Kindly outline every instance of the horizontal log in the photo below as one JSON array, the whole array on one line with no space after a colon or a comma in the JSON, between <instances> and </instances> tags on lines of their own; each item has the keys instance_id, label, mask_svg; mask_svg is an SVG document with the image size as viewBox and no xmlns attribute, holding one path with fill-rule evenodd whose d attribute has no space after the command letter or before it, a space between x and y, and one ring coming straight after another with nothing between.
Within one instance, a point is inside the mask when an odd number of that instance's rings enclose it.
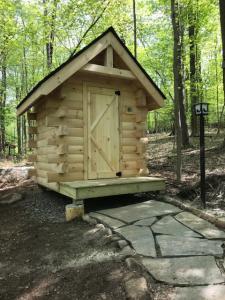
<instances>
[{"instance_id":1,"label":"horizontal log","mask_svg":"<svg viewBox=\"0 0 225 300\"><path fill-rule=\"evenodd\" d=\"M36 169L32 168L31 167L28 171L28 178L29 178L33 177L37 175L37 173Z\"/></svg>"},{"instance_id":2,"label":"horizontal log","mask_svg":"<svg viewBox=\"0 0 225 300\"><path fill-rule=\"evenodd\" d=\"M49 101L46 106L47 109L55 109L59 108L59 106L65 107L69 107L67 108L77 110L82 110L83 108L83 103L82 96L81 94L80 99L70 99L64 98L63 100L55 101Z\"/></svg>"},{"instance_id":3,"label":"horizontal log","mask_svg":"<svg viewBox=\"0 0 225 300\"><path fill-rule=\"evenodd\" d=\"M82 180L84 177L84 173L82 172L78 172L62 174L58 174L55 172L47 172L47 179L48 183L51 182L69 182L77 180Z\"/></svg>"},{"instance_id":4,"label":"horizontal log","mask_svg":"<svg viewBox=\"0 0 225 300\"><path fill-rule=\"evenodd\" d=\"M48 162L51 163L58 163L65 162L67 160L70 164L73 163L83 163L84 157L82 154L69 154L63 155L52 154L48 155Z\"/></svg>"},{"instance_id":5,"label":"horizontal log","mask_svg":"<svg viewBox=\"0 0 225 300\"><path fill-rule=\"evenodd\" d=\"M56 131L56 135L61 137L62 136L67 136L68 134L68 130L67 126L63 125L60 125Z\"/></svg>"},{"instance_id":6,"label":"horizontal log","mask_svg":"<svg viewBox=\"0 0 225 300\"><path fill-rule=\"evenodd\" d=\"M68 145L64 144L60 144L62 145L58 145L57 150L57 154L59 155L63 155L67 153L68 151ZM56 155L52 156L55 157L55 156Z\"/></svg>"},{"instance_id":7,"label":"horizontal log","mask_svg":"<svg viewBox=\"0 0 225 300\"><path fill-rule=\"evenodd\" d=\"M55 154L50 154L48 155L47 156L47 161L49 164L54 163L64 163L68 161L68 154L61 154L63 155Z\"/></svg>"},{"instance_id":8,"label":"horizontal log","mask_svg":"<svg viewBox=\"0 0 225 300\"><path fill-rule=\"evenodd\" d=\"M56 127L61 125L65 125L69 127L76 128L83 128L83 120L79 119L75 119L69 118L61 119L57 117L53 117L47 116L46 119L46 126L51 127Z\"/></svg>"},{"instance_id":9,"label":"horizontal log","mask_svg":"<svg viewBox=\"0 0 225 300\"><path fill-rule=\"evenodd\" d=\"M68 108L66 107L59 107L59 109L54 113L55 117L63 118L67 116L68 112Z\"/></svg>"},{"instance_id":10,"label":"horizontal log","mask_svg":"<svg viewBox=\"0 0 225 300\"><path fill-rule=\"evenodd\" d=\"M122 133L122 137L125 138L134 138L132 137L136 138L137 134L136 130L123 130Z\"/></svg>"},{"instance_id":11,"label":"horizontal log","mask_svg":"<svg viewBox=\"0 0 225 300\"><path fill-rule=\"evenodd\" d=\"M137 139L135 138L122 138L122 145L125 146L136 146L137 142Z\"/></svg>"},{"instance_id":12,"label":"horizontal log","mask_svg":"<svg viewBox=\"0 0 225 300\"><path fill-rule=\"evenodd\" d=\"M122 160L121 165L122 170L126 169L129 170L134 170L138 168L137 166L137 162L135 161L123 161Z\"/></svg>"},{"instance_id":13,"label":"horizontal log","mask_svg":"<svg viewBox=\"0 0 225 300\"><path fill-rule=\"evenodd\" d=\"M37 169L36 173L37 171L37 177L44 178L47 180L47 175L48 171L39 169Z\"/></svg>"},{"instance_id":14,"label":"horizontal log","mask_svg":"<svg viewBox=\"0 0 225 300\"><path fill-rule=\"evenodd\" d=\"M123 154L132 153L136 153L137 152L137 148L135 144L134 146L132 145L130 146L122 146L122 152Z\"/></svg>"},{"instance_id":15,"label":"horizontal log","mask_svg":"<svg viewBox=\"0 0 225 300\"><path fill-rule=\"evenodd\" d=\"M122 114L121 118L122 122L136 122L136 115L134 114L135 115L131 114Z\"/></svg>"},{"instance_id":16,"label":"horizontal log","mask_svg":"<svg viewBox=\"0 0 225 300\"><path fill-rule=\"evenodd\" d=\"M141 129L140 130L136 130L136 138L141 138L145 136L145 130Z\"/></svg>"},{"instance_id":17,"label":"horizontal log","mask_svg":"<svg viewBox=\"0 0 225 300\"><path fill-rule=\"evenodd\" d=\"M56 152L57 150L57 146L43 146L45 147L38 148L37 147L36 152L38 156L41 155L54 154L58 152Z\"/></svg>"},{"instance_id":18,"label":"horizontal log","mask_svg":"<svg viewBox=\"0 0 225 300\"><path fill-rule=\"evenodd\" d=\"M136 121L136 120L135 118L135 122L122 122L122 130L135 130L136 128L136 124L137 126Z\"/></svg>"},{"instance_id":19,"label":"horizontal log","mask_svg":"<svg viewBox=\"0 0 225 300\"><path fill-rule=\"evenodd\" d=\"M82 71L89 72L87 73L93 74L105 76L109 77L113 77L117 78L133 80L135 79L135 76L128 70L124 70L110 67L106 66L103 66L95 64L89 64L91 63L87 64L82 68Z\"/></svg>"},{"instance_id":20,"label":"horizontal log","mask_svg":"<svg viewBox=\"0 0 225 300\"><path fill-rule=\"evenodd\" d=\"M37 183L50 189L58 192L59 190L59 184L57 183L49 183L47 182L47 178L37 177Z\"/></svg>"},{"instance_id":21,"label":"horizontal log","mask_svg":"<svg viewBox=\"0 0 225 300\"><path fill-rule=\"evenodd\" d=\"M137 145L137 153L141 155L146 152L146 145L142 143L139 142Z\"/></svg>"},{"instance_id":22,"label":"horizontal log","mask_svg":"<svg viewBox=\"0 0 225 300\"><path fill-rule=\"evenodd\" d=\"M84 141L83 137L69 137L65 136L65 137L58 138L54 138L54 137L48 139L47 141L48 145L58 145L63 144L74 145L78 145L82 146Z\"/></svg>"},{"instance_id":23,"label":"horizontal log","mask_svg":"<svg viewBox=\"0 0 225 300\"><path fill-rule=\"evenodd\" d=\"M68 168L68 167L67 163L63 162L58 164L57 163L56 173L61 174L63 174L67 172Z\"/></svg>"},{"instance_id":24,"label":"horizontal log","mask_svg":"<svg viewBox=\"0 0 225 300\"><path fill-rule=\"evenodd\" d=\"M68 154L83 154L84 152L84 146L76 145L68 145Z\"/></svg>"},{"instance_id":25,"label":"horizontal log","mask_svg":"<svg viewBox=\"0 0 225 300\"><path fill-rule=\"evenodd\" d=\"M125 161L137 161L135 160L139 159L139 155L136 153L130 153L126 154L123 154L122 156L122 160Z\"/></svg>"},{"instance_id":26,"label":"horizontal log","mask_svg":"<svg viewBox=\"0 0 225 300\"><path fill-rule=\"evenodd\" d=\"M37 140L37 147L39 148L43 147L47 147L48 145L48 140L46 139L40 139L42 140Z\"/></svg>"},{"instance_id":27,"label":"horizontal log","mask_svg":"<svg viewBox=\"0 0 225 300\"><path fill-rule=\"evenodd\" d=\"M136 115L136 122L138 123L146 121L147 117L147 115L148 111L146 110L139 110Z\"/></svg>"},{"instance_id":28,"label":"horizontal log","mask_svg":"<svg viewBox=\"0 0 225 300\"><path fill-rule=\"evenodd\" d=\"M75 164L70 164L68 170L68 172L72 172L71 173L75 172L80 171L84 172L84 164L82 163L77 163Z\"/></svg>"},{"instance_id":29,"label":"horizontal log","mask_svg":"<svg viewBox=\"0 0 225 300\"><path fill-rule=\"evenodd\" d=\"M42 155L38 154L37 157L37 162L40 163L38 162L43 163L48 163L48 156L46 155Z\"/></svg>"}]
</instances>

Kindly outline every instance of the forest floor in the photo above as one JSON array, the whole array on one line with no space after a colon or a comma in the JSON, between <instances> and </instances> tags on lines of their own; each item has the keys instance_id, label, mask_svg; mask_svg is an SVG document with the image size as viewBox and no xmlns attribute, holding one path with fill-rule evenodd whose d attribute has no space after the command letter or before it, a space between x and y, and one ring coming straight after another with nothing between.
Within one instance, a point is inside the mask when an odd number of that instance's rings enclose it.
<instances>
[{"instance_id":1,"label":"forest floor","mask_svg":"<svg viewBox=\"0 0 225 300\"><path fill-rule=\"evenodd\" d=\"M172 196L177 196L186 203L201 209L202 205L200 198L200 186L199 155L199 137L190 137L190 147L182 151L182 182L178 183L176 180L176 151L174 142L174 138L165 133L160 134L153 134L149 136L148 155L148 164L151 176L161 176L165 177L167 182L166 193ZM221 147L225 134L217 135L215 130L211 130L205 133L206 178L206 211L219 217L225 219L225 151Z\"/></svg>"},{"instance_id":2,"label":"forest floor","mask_svg":"<svg viewBox=\"0 0 225 300\"><path fill-rule=\"evenodd\" d=\"M122 300L127 299L126 282L133 278L142 278L143 274L140 270L130 270L125 263L125 259L120 256L120 251L117 244L101 238L86 238L96 228L82 221L66 223L64 219L64 209L68 199L58 194L42 190L25 177L16 174L14 167L12 171L0 171L0 196L9 193L14 193L22 195L22 199L14 203L0 206L0 299L7 300L15 299L20 300L29 299L75 299L84 300L91 299L95 300L114 299ZM150 136L148 149L149 167L152 175L165 177L167 181L166 193L173 196L179 196L183 201L196 207L201 208L199 185L199 138L191 138L192 147L183 150L183 172L182 183L177 183L175 174L176 156L174 144L174 138L166 134L156 134ZM220 149L223 138L222 134L217 136L215 132L211 131L206 133L206 162L207 184L207 211L225 219L225 151ZM157 284L151 278L146 277L151 297L146 299L168 299L166 295L169 287ZM2 162L0 168L10 168L14 166L11 162ZM139 195L139 201L145 200L145 195Z\"/></svg>"},{"instance_id":3,"label":"forest floor","mask_svg":"<svg viewBox=\"0 0 225 300\"><path fill-rule=\"evenodd\" d=\"M54 192L41 189L35 183L27 182L24 185L7 191L11 193L15 192L22 195L22 199L10 204L0 204L0 300L6 300L59 299L92 300L124 300L128 298L129 289L138 290L139 286L134 286L133 281L138 282L147 286L147 296L138 298L143 300L158 299L167 299L167 292L170 287L157 283L147 274L143 275L143 271L134 266L130 268L125 262L126 256L118 246L118 236L112 235L111 237L95 224L91 225L81 220L66 222L64 214L66 204L70 203L69 199ZM141 201L141 198L135 200Z\"/></svg>"}]
</instances>

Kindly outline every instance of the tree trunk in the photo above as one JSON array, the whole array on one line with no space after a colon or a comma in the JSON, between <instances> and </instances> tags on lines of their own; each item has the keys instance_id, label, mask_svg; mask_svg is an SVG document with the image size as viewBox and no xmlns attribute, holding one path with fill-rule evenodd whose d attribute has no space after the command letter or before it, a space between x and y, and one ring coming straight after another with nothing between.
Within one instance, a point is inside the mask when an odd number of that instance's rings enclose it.
<instances>
[{"instance_id":1,"label":"tree trunk","mask_svg":"<svg viewBox=\"0 0 225 300\"><path fill-rule=\"evenodd\" d=\"M45 36L46 40L46 46L45 44L46 50L46 57L47 67L49 71L51 70L53 57L53 52L55 33L55 23L56 15L58 0L54 0L52 5L51 12L51 17L49 22L48 19L48 14L49 14L48 10L47 5L46 6L48 0L43 0L44 8L45 27L46 32Z\"/></svg>"},{"instance_id":2,"label":"tree trunk","mask_svg":"<svg viewBox=\"0 0 225 300\"><path fill-rule=\"evenodd\" d=\"M224 104L225 102L225 2L224 0L220 0L219 2L220 8L220 17L221 27L222 45L223 59L222 63L223 73L223 81L224 99Z\"/></svg>"},{"instance_id":3,"label":"tree trunk","mask_svg":"<svg viewBox=\"0 0 225 300\"><path fill-rule=\"evenodd\" d=\"M22 122L23 122L22 126L23 130L23 143L24 141L23 147L23 151L25 155L27 151L27 130L26 121L26 117L24 114L22 117Z\"/></svg>"},{"instance_id":4,"label":"tree trunk","mask_svg":"<svg viewBox=\"0 0 225 300\"><path fill-rule=\"evenodd\" d=\"M2 56L1 79L0 96L0 155L4 156L5 152L6 135L5 132L5 114L6 96L7 81L6 68L6 56L4 53Z\"/></svg>"},{"instance_id":5,"label":"tree trunk","mask_svg":"<svg viewBox=\"0 0 225 300\"><path fill-rule=\"evenodd\" d=\"M174 0L174 1L171 0L172 12L172 19L174 39L174 52L175 50L174 57L174 75L175 85L174 89L176 90L176 95L178 103L177 107L179 115L179 120L181 128L181 139L183 147L185 147L189 146L189 140L188 129L186 120L186 116L184 102L184 81L183 74L182 51L183 47L182 40L182 31L179 13L179 4L178 0ZM174 92L174 96L175 98L175 94Z\"/></svg>"},{"instance_id":6,"label":"tree trunk","mask_svg":"<svg viewBox=\"0 0 225 300\"><path fill-rule=\"evenodd\" d=\"M191 9L189 15L189 37L190 57L190 89L191 109L191 134L192 136L196 136L198 132L197 120L197 116L195 114L194 109L194 105L198 102L197 91L196 61L197 60L196 55L197 55L196 50L196 22L197 20L196 15L192 8Z\"/></svg>"},{"instance_id":7,"label":"tree trunk","mask_svg":"<svg viewBox=\"0 0 225 300\"><path fill-rule=\"evenodd\" d=\"M17 152L20 157L22 153L21 137L21 118L19 117L17 117Z\"/></svg>"},{"instance_id":8,"label":"tree trunk","mask_svg":"<svg viewBox=\"0 0 225 300\"><path fill-rule=\"evenodd\" d=\"M220 14L221 29L222 45L222 59L223 77L223 82L224 100L224 104L223 109L224 111L225 101L225 1L223 0L219 0ZM225 147L225 137L222 146L224 149ZM221 114L222 115L223 111Z\"/></svg>"},{"instance_id":9,"label":"tree trunk","mask_svg":"<svg viewBox=\"0 0 225 300\"><path fill-rule=\"evenodd\" d=\"M18 116L16 121L17 121L17 148L17 152L18 156L21 156L22 154L22 150L21 135L21 117ZM20 91L19 87L16 87L16 99L20 99Z\"/></svg>"},{"instance_id":10,"label":"tree trunk","mask_svg":"<svg viewBox=\"0 0 225 300\"><path fill-rule=\"evenodd\" d=\"M134 34L134 55L136 59L137 57L137 33L136 18L136 0L133 0L133 18Z\"/></svg>"},{"instance_id":11,"label":"tree trunk","mask_svg":"<svg viewBox=\"0 0 225 300\"><path fill-rule=\"evenodd\" d=\"M179 27L178 12L178 1L176 0L171 0L171 15L173 30L174 43L173 52L173 62L174 84L174 103L175 125L176 141L177 155L177 159L176 170L177 180L181 182L182 164L182 156L181 152L182 138L181 126L180 113L180 96L182 99L182 92L180 84L181 82L181 56Z\"/></svg>"}]
</instances>

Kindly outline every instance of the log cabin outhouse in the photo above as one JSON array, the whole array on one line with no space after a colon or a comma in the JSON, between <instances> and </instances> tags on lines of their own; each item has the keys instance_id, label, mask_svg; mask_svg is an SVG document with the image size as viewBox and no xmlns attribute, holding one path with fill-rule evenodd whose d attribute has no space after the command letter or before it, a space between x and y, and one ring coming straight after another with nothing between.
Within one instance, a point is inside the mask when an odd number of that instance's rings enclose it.
<instances>
[{"instance_id":1,"label":"log cabin outhouse","mask_svg":"<svg viewBox=\"0 0 225 300\"><path fill-rule=\"evenodd\" d=\"M29 147L33 149L33 153L29 159L34 162L35 176L37 183L77 200L112 195L151 191L164 189L164 179L149 177L144 156L145 146L142 142L145 133L147 112L162 107L165 97L118 36L111 26L109 29L39 82L23 100L17 105L17 116L27 112L29 127L28 131L30 136Z\"/></svg>"}]
</instances>

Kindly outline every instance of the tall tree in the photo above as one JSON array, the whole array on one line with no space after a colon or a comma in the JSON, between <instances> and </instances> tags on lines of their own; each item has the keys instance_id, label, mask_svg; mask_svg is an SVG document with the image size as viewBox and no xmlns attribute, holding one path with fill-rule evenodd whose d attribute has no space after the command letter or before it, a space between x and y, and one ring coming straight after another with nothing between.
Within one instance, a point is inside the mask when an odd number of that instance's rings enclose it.
<instances>
[{"instance_id":1,"label":"tall tree","mask_svg":"<svg viewBox=\"0 0 225 300\"><path fill-rule=\"evenodd\" d=\"M173 30L174 41L173 56L173 62L174 84L174 102L175 124L176 143L177 151L177 167L176 165L177 180L179 181L181 180L182 164L181 148L182 142L181 121L180 120L180 98L183 99L182 91L181 86L182 79L181 78L181 55L180 34L180 30L178 14L178 0L171 0L171 15Z\"/></svg>"},{"instance_id":2,"label":"tall tree","mask_svg":"<svg viewBox=\"0 0 225 300\"><path fill-rule=\"evenodd\" d=\"M183 70L182 51L183 47L182 30L182 26L180 16L180 11L179 0L171 0L171 13L173 30L174 44L173 70L174 74L174 92L175 114L176 122L180 123L178 127L176 126L179 134L179 127L181 127L181 137L182 145L186 148L189 144L189 140L188 129L186 119L186 114L184 104L184 81L183 74L184 74Z\"/></svg>"},{"instance_id":3,"label":"tall tree","mask_svg":"<svg viewBox=\"0 0 225 300\"><path fill-rule=\"evenodd\" d=\"M44 10L44 20L45 26L44 31L45 29L46 48L46 52L47 66L48 70L51 70L53 57L53 51L55 35L55 25L57 8L58 0L49 1L47 0L43 0Z\"/></svg>"},{"instance_id":4,"label":"tall tree","mask_svg":"<svg viewBox=\"0 0 225 300\"><path fill-rule=\"evenodd\" d=\"M0 155L5 153L6 134L5 129L5 115L6 99L7 79L6 71L7 69L7 62L6 57L7 59L6 53L4 50L3 51L1 54L1 77L0 96Z\"/></svg>"},{"instance_id":5,"label":"tall tree","mask_svg":"<svg viewBox=\"0 0 225 300\"><path fill-rule=\"evenodd\" d=\"M136 17L136 0L133 0L133 19L134 35L134 55L136 59L137 57L137 32Z\"/></svg>"},{"instance_id":6,"label":"tall tree","mask_svg":"<svg viewBox=\"0 0 225 300\"><path fill-rule=\"evenodd\" d=\"M225 2L224 0L220 0L219 2L220 10L220 17L221 29L222 43L223 61L222 59L223 76L223 81L224 99L224 104L225 102Z\"/></svg>"},{"instance_id":7,"label":"tall tree","mask_svg":"<svg viewBox=\"0 0 225 300\"><path fill-rule=\"evenodd\" d=\"M199 6L198 0L190 1L188 7L188 25L190 57L189 61L190 77L190 89L191 111L191 135L196 136L198 132L197 117L194 112L193 108L196 103L201 102L202 98L202 89L201 66L201 54L199 44L198 46L199 40L199 10L198 6Z\"/></svg>"}]
</instances>

